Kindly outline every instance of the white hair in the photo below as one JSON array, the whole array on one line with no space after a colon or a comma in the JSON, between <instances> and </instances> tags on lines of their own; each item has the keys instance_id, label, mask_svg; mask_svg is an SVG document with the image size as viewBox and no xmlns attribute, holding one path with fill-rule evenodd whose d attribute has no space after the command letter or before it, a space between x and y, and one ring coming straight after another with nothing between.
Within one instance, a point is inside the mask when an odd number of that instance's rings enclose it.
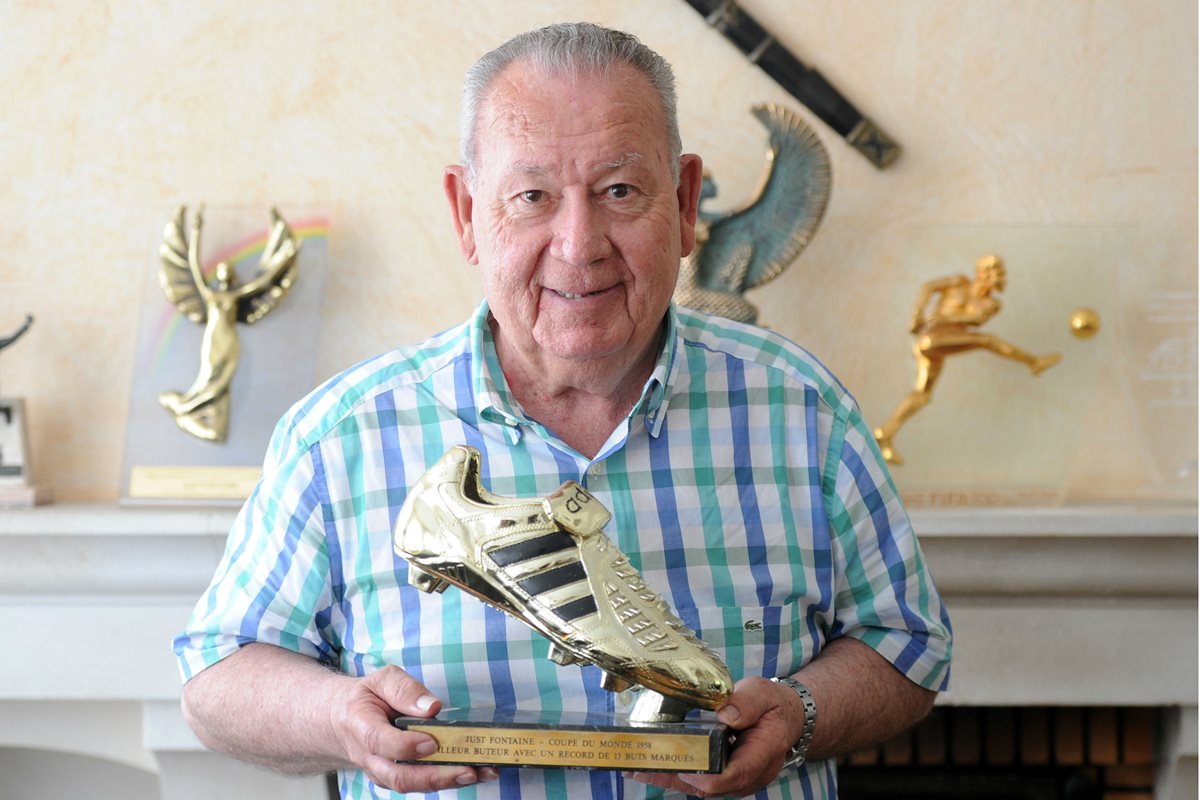
<instances>
[{"instance_id":1,"label":"white hair","mask_svg":"<svg viewBox=\"0 0 1200 800\"><path fill-rule=\"evenodd\" d=\"M468 69L464 83L460 122L460 160L469 183L474 183L477 165L476 128L481 108L495 79L514 62L523 61L551 74L603 74L614 66L629 65L646 77L658 96L664 114L672 181L679 182L679 163L682 147L677 121L675 80L670 63L630 34L584 22L555 24L518 35L483 56Z\"/></svg>"}]
</instances>

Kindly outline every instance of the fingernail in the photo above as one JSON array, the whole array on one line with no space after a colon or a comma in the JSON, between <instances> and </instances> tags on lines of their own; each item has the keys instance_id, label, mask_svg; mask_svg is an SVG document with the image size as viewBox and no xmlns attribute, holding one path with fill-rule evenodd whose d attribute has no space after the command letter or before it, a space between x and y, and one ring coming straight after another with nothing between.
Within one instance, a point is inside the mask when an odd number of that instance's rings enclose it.
<instances>
[{"instance_id":1,"label":"fingernail","mask_svg":"<svg viewBox=\"0 0 1200 800\"><path fill-rule=\"evenodd\" d=\"M729 725L736 723L740 716L738 710L733 705L727 705L718 711L717 716L718 720L723 723Z\"/></svg>"},{"instance_id":2,"label":"fingernail","mask_svg":"<svg viewBox=\"0 0 1200 800\"><path fill-rule=\"evenodd\" d=\"M477 779L473 773L466 773L459 775L456 779L456 783L461 786L470 785L476 783Z\"/></svg>"},{"instance_id":3,"label":"fingernail","mask_svg":"<svg viewBox=\"0 0 1200 800\"><path fill-rule=\"evenodd\" d=\"M481 781L488 782L497 780L499 777L499 773L496 769L490 768L484 768L479 771L479 777Z\"/></svg>"},{"instance_id":4,"label":"fingernail","mask_svg":"<svg viewBox=\"0 0 1200 800\"><path fill-rule=\"evenodd\" d=\"M427 756L436 752L438 748L437 742L432 739L426 739L418 744L415 749L420 756Z\"/></svg>"},{"instance_id":5,"label":"fingernail","mask_svg":"<svg viewBox=\"0 0 1200 800\"><path fill-rule=\"evenodd\" d=\"M422 712L428 711L436 701L436 698L430 695L424 695L418 699L415 704L418 710Z\"/></svg>"}]
</instances>

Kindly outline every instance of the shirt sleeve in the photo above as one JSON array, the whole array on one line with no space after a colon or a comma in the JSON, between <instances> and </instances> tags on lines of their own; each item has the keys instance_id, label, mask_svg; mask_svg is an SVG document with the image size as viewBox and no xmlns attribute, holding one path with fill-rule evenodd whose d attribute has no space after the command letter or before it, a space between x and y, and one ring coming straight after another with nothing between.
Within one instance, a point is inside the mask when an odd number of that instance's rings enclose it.
<instances>
[{"instance_id":1,"label":"shirt sleeve","mask_svg":"<svg viewBox=\"0 0 1200 800\"><path fill-rule=\"evenodd\" d=\"M317 450L295 437L285 418L275 430L263 470L262 478L236 518L211 584L200 598L185 629L174 640L173 646L184 681L249 643L260 642L282 647L329 663L335 660L334 644L328 640L327 624L331 613L330 570L325 536L323 472Z\"/></svg>"},{"instance_id":2,"label":"shirt sleeve","mask_svg":"<svg viewBox=\"0 0 1200 800\"><path fill-rule=\"evenodd\" d=\"M925 688L942 692L948 687L952 632L948 614L935 586L908 517L878 449L856 406L851 403L836 414L825 462L823 489L831 530L835 572L835 625L829 636L851 636L872 647L912 681Z\"/></svg>"}]
</instances>

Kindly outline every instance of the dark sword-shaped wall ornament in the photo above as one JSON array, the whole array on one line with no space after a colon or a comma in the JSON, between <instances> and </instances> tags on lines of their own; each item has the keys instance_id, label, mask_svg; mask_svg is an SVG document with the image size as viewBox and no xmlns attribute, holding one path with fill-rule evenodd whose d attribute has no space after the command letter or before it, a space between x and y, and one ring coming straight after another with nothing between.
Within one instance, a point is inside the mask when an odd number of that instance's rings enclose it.
<instances>
[{"instance_id":1,"label":"dark sword-shaped wall ornament","mask_svg":"<svg viewBox=\"0 0 1200 800\"><path fill-rule=\"evenodd\" d=\"M733 0L686 0L690 6L705 17L706 21L742 51L746 56L881 170L898 158L900 145L862 114L816 71L803 64L785 47L777 41Z\"/></svg>"}]
</instances>

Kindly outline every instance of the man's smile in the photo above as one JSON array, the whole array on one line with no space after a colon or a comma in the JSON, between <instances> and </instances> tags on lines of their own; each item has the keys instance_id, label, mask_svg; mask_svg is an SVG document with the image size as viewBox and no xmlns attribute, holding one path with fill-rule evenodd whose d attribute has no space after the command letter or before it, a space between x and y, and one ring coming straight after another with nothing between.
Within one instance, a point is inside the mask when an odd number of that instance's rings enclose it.
<instances>
[{"instance_id":1,"label":"man's smile","mask_svg":"<svg viewBox=\"0 0 1200 800\"><path fill-rule=\"evenodd\" d=\"M612 287L602 289L578 293L555 289L550 289L551 292L561 298L569 300L578 300L587 297L593 297L601 295L609 291Z\"/></svg>"}]
</instances>

